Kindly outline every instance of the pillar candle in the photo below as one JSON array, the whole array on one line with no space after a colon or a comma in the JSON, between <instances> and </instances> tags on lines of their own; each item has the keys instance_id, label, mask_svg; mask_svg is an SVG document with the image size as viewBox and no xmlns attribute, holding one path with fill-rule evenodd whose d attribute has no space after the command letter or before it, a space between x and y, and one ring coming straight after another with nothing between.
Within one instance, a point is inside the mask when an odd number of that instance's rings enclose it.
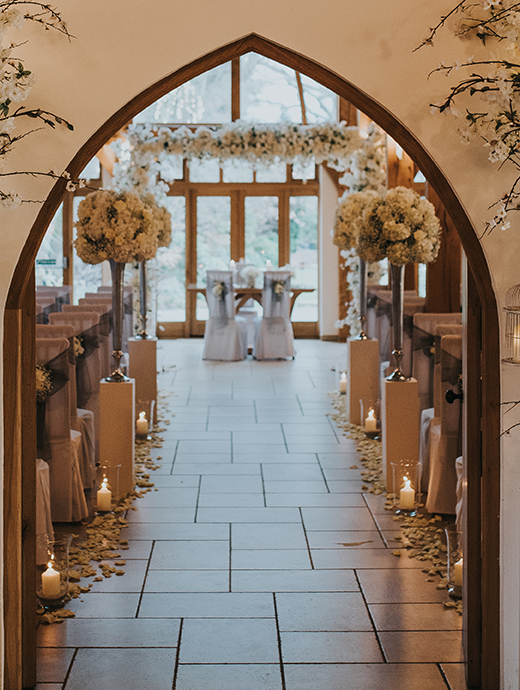
<instances>
[{"instance_id":1,"label":"pillar candle","mask_svg":"<svg viewBox=\"0 0 520 690\"><path fill-rule=\"evenodd\" d=\"M108 489L107 484L107 478L103 477L101 488L97 492L97 509L100 511L111 511L111 506L112 492Z\"/></svg>"},{"instance_id":2,"label":"pillar candle","mask_svg":"<svg viewBox=\"0 0 520 690\"><path fill-rule=\"evenodd\" d=\"M368 415L365 419L365 432L377 432L377 421L374 410L370 408Z\"/></svg>"},{"instance_id":3,"label":"pillar candle","mask_svg":"<svg viewBox=\"0 0 520 690\"><path fill-rule=\"evenodd\" d=\"M341 377L339 383L339 390L341 394L346 394L347 390L347 377L345 372L341 372Z\"/></svg>"},{"instance_id":4,"label":"pillar candle","mask_svg":"<svg viewBox=\"0 0 520 690\"><path fill-rule=\"evenodd\" d=\"M50 560L48 563L48 569L41 575L42 591L42 598L48 598L50 599L59 597L61 592L60 579L60 574L53 567L54 563Z\"/></svg>"},{"instance_id":5,"label":"pillar candle","mask_svg":"<svg viewBox=\"0 0 520 690\"><path fill-rule=\"evenodd\" d=\"M462 587L463 583L463 559L462 557L454 564L453 581L453 585L456 587Z\"/></svg>"},{"instance_id":6,"label":"pillar candle","mask_svg":"<svg viewBox=\"0 0 520 690\"><path fill-rule=\"evenodd\" d=\"M146 419L145 412L140 412L138 420L136 422L136 433L143 435L147 435L149 428L149 424Z\"/></svg>"},{"instance_id":7,"label":"pillar candle","mask_svg":"<svg viewBox=\"0 0 520 690\"><path fill-rule=\"evenodd\" d=\"M415 492L411 486L410 480L406 476L402 478L405 484L405 485L400 491L400 508L406 510L410 510L414 508L415 498Z\"/></svg>"}]
</instances>

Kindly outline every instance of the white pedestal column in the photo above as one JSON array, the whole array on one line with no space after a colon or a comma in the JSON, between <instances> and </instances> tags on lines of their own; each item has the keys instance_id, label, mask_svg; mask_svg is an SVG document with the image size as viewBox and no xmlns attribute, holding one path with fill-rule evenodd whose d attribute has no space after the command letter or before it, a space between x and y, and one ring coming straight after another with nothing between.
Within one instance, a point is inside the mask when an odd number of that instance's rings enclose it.
<instances>
[{"instance_id":1,"label":"white pedestal column","mask_svg":"<svg viewBox=\"0 0 520 690\"><path fill-rule=\"evenodd\" d=\"M395 492L394 482L391 463L406 461L416 464L419 458L420 419L419 408L418 383L414 378L402 382L383 380L382 391L383 461L383 478L386 483L386 489L390 492Z\"/></svg>"},{"instance_id":2,"label":"white pedestal column","mask_svg":"<svg viewBox=\"0 0 520 690\"><path fill-rule=\"evenodd\" d=\"M379 342L375 340L359 340L353 339L347 341L347 365L348 373L346 409L349 420L352 424L360 425L362 422L360 400L369 401L367 400L377 401L379 397Z\"/></svg>"},{"instance_id":3,"label":"white pedestal column","mask_svg":"<svg viewBox=\"0 0 520 690\"><path fill-rule=\"evenodd\" d=\"M139 401L155 401L153 422L157 424L157 338L139 339L131 338L128 340L129 358L129 376L135 380L135 397L137 406Z\"/></svg>"},{"instance_id":4,"label":"white pedestal column","mask_svg":"<svg viewBox=\"0 0 520 690\"><path fill-rule=\"evenodd\" d=\"M124 496L133 490L135 485L134 466L135 418L135 393L134 382L132 378L130 381L118 383L102 380L100 386L100 418L99 423L100 465L121 465L119 472L119 495Z\"/></svg>"}]
</instances>

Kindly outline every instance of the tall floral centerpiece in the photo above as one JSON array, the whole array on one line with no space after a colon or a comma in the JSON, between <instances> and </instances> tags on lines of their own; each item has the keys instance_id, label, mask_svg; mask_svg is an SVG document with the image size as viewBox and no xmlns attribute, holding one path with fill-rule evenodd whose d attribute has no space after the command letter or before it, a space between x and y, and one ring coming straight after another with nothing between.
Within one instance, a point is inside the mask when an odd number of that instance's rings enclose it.
<instances>
[{"instance_id":1,"label":"tall floral centerpiece","mask_svg":"<svg viewBox=\"0 0 520 690\"><path fill-rule=\"evenodd\" d=\"M96 264L106 260L110 261L113 289L112 298L114 330L114 350L113 354L116 364L116 369L106 380L118 382L128 380L119 367L122 356L122 324L123 320L124 274L125 264L129 262L140 262L155 257L158 246L157 224L153 222L153 212L137 195L125 192L119 193L108 190L101 190L88 195L80 203L78 209L78 220L75 224L77 231L77 238L74 243L78 255L85 263Z\"/></svg>"},{"instance_id":2,"label":"tall floral centerpiece","mask_svg":"<svg viewBox=\"0 0 520 690\"><path fill-rule=\"evenodd\" d=\"M390 264L394 337L394 347L393 354L396 360L396 369L388 379L402 381L406 378L399 367L403 354L403 312L404 266L408 263L428 263L434 261L439 252L441 229L433 205L409 188L397 187L388 191L385 196L373 198L364 210L361 230L358 237L357 252L365 261L379 261L387 257Z\"/></svg>"},{"instance_id":3,"label":"tall floral centerpiece","mask_svg":"<svg viewBox=\"0 0 520 690\"><path fill-rule=\"evenodd\" d=\"M168 247L171 242L172 231L171 220L171 215L165 207L157 205L154 195L148 193L141 198L147 208L151 210L152 214L152 223L158 238L158 247ZM140 302L139 306L141 319L141 328L135 337L139 339L146 339L149 337L146 330L147 326L147 299L148 295L147 264L147 260L145 259L139 263L139 288Z\"/></svg>"},{"instance_id":4,"label":"tall floral centerpiece","mask_svg":"<svg viewBox=\"0 0 520 690\"><path fill-rule=\"evenodd\" d=\"M367 190L367 191L348 193L341 199L336 211L335 223L333 233L333 242L344 251L356 250L363 221L363 214L366 207L374 200L381 197L376 191ZM367 262L359 255L359 313L361 326L358 338L362 340L369 339L365 332L367 314Z\"/></svg>"}]
</instances>

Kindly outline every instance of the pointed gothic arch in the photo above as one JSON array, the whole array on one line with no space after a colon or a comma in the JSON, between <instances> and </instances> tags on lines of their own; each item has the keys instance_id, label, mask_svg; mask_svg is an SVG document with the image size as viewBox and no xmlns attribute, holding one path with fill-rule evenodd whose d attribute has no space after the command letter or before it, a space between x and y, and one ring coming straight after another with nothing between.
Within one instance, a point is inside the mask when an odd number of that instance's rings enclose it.
<instances>
[{"instance_id":1,"label":"pointed gothic arch","mask_svg":"<svg viewBox=\"0 0 520 690\"><path fill-rule=\"evenodd\" d=\"M467 259L468 270L465 320L466 332L465 371L466 417L473 415L470 426L476 427L475 419L481 419L481 438L466 432L466 456L472 455L468 474L468 510L472 527L467 539L471 552L470 599L465 624L468 669L472 679L488 690L497 687L500 670L499 607L500 578L499 565L500 468L500 397L498 312L489 269L474 227L445 175L412 132L381 104L334 72L304 56L256 34L251 34L199 58L160 80L137 96L110 117L77 152L67 168L73 178L77 177L102 146L135 115L167 93L206 71L249 52L259 53L310 77L347 100L381 126L415 161L437 193L457 228ZM24 617L22 600L31 605L32 578L22 578L22 557L33 549L34 517L34 480L30 480L35 446L35 416L32 412L34 394L34 264L37 252L48 226L65 194L65 182L60 179L51 190L32 227L13 274L4 315L4 488L4 590L9 592L4 617L7 632L5 680L6 687L21 688L24 648L28 654L35 643L33 632Z\"/></svg>"}]
</instances>

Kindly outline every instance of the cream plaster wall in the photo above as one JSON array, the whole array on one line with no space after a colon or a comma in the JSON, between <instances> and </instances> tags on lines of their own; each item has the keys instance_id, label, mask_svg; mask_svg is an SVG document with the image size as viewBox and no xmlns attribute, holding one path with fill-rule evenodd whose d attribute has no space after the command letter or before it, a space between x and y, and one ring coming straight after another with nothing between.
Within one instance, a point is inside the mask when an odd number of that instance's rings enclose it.
<instances>
[{"instance_id":1,"label":"cream plaster wall","mask_svg":"<svg viewBox=\"0 0 520 690\"><path fill-rule=\"evenodd\" d=\"M418 3L414 0L373 0L370 4L347 0L284 0L192 0L190 4L159 0L145 5L135 0L92 0L87 3L74 0L59 0L59 8L76 38L69 44L63 37L33 29L28 31L29 42L18 51L39 78L27 104L57 112L75 124L75 131L42 131L18 146L9 163L16 169L62 171L88 137L116 111L145 88L190 61L252 31L303 54L333 70L379 101L412 131L443 170L480 232L489 205L502 195L510 179L510 171L492 169L480 144L462 147L449 116L431 116L429 104L441 97L450 82L436 75L427 81L427 74L442 60L449 61L475 49L443 33L434 47L411 53L429 29L453 3L442 0ZM504 567L502 616L503 624L503 689L518 688L520 563L518 545L520 466L517 458L518 430L504 441L502 466L504 519L502 529ZM13 270L39 207L29 204L15 211L0 210L0 305L4 304ZM496 231L483 241L500 308L507 288L518 279L518 254L520 247L517 218L510 231ZM51 186L46 179L19 178L13 184L26 199L44 199ZM520 397L520 370L510 367L503 372L504 400Z\"/></svg>"}]
</instances>

